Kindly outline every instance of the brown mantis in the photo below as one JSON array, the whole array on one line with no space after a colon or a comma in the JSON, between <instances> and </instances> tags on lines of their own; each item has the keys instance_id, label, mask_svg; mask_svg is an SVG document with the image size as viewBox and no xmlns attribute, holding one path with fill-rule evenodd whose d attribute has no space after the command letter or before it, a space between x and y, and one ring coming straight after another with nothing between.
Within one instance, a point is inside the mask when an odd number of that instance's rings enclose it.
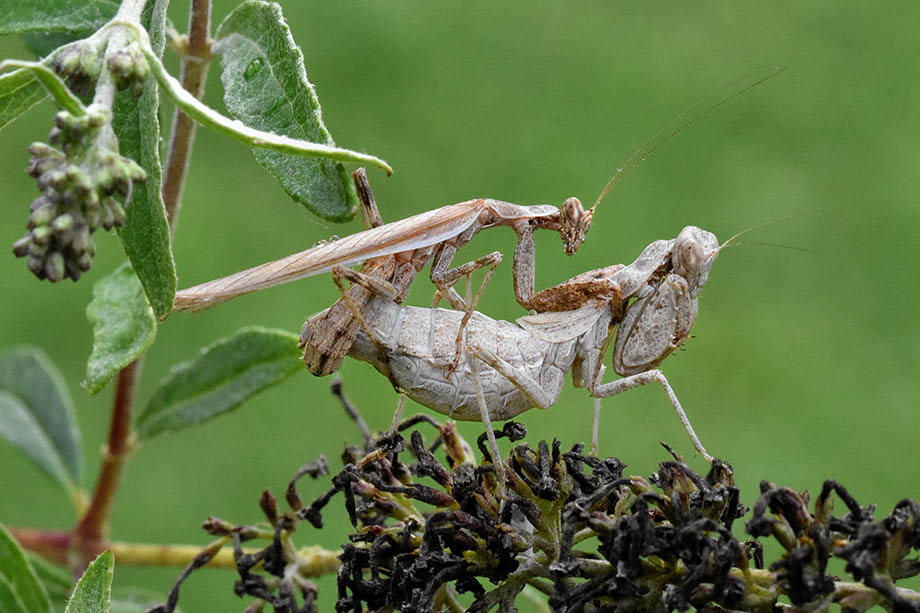
<instances>
[{"instance_id":1,"label":"brown mantis","mask_svg":"<svg viewBox=\"0 0 920 613\"><path fill-rule=\"evenodd\" d=\"M195 286L177 293L174 310L202 310L243 294L333 270L334 278L353 306L368 302L370 289L396 302L402 301L416 275L430 261L430 278L438 289L438 294L469 318L484 288L503 256L497 251L454 268L449 268L456 251L482 229L503 225L510 226L520 236L513 267L516 293L522 305L528 306L533 293L534 262L533 229L544 228L559 231L566 253L571 254L580 246L591 224L593 209L585 210L578 198L569 198L559 207L548 205L523 206L491 199L478 199L444 207L382 226L363 168L353 175L362 202L367 230L227 277ZM366 306L356 307L357 317L344 305L344 297L332 309L307 321L301 333L305 362L314 375L326 375L338 370L362 319L375 317ZM464 300L453 288L458 280L484 266L487 271L477 294ZM345 291L341 283L342 278L362 282ZM343 266L364 261L362 272L347 270ZM458 330L455 346L456 364L460 354L460 334Z\"/></svg>"}]
</instances>

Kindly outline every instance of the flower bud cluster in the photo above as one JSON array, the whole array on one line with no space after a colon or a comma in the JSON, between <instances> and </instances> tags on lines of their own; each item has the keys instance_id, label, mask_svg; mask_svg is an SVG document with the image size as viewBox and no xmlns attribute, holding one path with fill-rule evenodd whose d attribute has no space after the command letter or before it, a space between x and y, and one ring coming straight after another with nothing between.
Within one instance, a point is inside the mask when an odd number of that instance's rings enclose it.
<instances>
[{"instance_id":1,"label":"flower bud cluster","mask_svg":"<svg viewBox=\"0 0 920 613\"><path fill-rule=\"evenodd\" d=\"M133 42L128 45L117 50L106 57L107 66L112 75L119 90L129 89L133 96L138 97L143 93L145 80L149 74L149 66L137 42Z\"/></svg>"},{"instance_id":2,"label":"flower bud cluster","mask_svg":"<svg viewBox=\"0 0 920 613\"><path fill-rule=\"evenodd\" d=\"M53 60L52 67L64 79L71 90L80 95L87 96L91 95L104 65L111 74L118 90L128 89L136 98L143 92L145 82L150 72L148 63L137 41L133 41L119 48L107 50L105 42L89 39L75 43L61 51Z\"/></svg>"},{"instance_id":3,"label":"flower bud cluster","mask_svg":"<svg viewBox=\"0 0 920 613\"><path fill-rule=\"evenodd\" d=\"M27 258L29 269L39 278L55 282L67 277L76 280L91 267L96 247L91 234L101 227L107 230L124 225L127 216L120 200L127 201L132 183L146 179L145 171L132 160L119 155L116 140L111 132L109 112L91 107L86 115L75 116L66 111L57 112L49 138L51 145L35 142L28 148L31 155L27 173L36 179L41 195L31 203L26 235L13 244L15 256Z\"/></svg>"},{"instance_id":4,"label":"flower bud cluster","mask_svg":"<svg viewBox=\"0 0 920 613\"><path fill-rule=\"evenodd\" d=\"M102 69L103 61L104 45L85 40L77 42L62 50L53 60L52 67L60 76L64 78L69 88L74 92L83 96L91 95Z\"/></svg>"}]
</instances>

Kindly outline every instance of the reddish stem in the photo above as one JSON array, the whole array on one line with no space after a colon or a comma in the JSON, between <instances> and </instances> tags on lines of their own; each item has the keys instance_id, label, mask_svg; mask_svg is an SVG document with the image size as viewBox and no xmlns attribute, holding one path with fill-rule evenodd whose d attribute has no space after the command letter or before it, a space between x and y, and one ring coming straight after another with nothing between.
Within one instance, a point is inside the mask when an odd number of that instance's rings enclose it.
<instances>
[{"instance_id":1,"label":"reddish stem","mask_svg":"<svg viewBox=\"0 0 920 613\"><path fill-rule=\"evenodd\" d=\"M174 114L169 149L162 188L163 198L171 228L174 231L178 216L185 176L193 145L196 125L193 120L177 108ZM210 57L209 21L210 17L210 0L193 0L191 5L188 37L185 51L181 63L181 80L184 88L199 99L203 94Z\"/></svg>"},{"instance_id":2,"label":"reddish stem","mask_svg":"<svg viewBox=\"0 0 920 613\"><path fill-rule=\"evenodd\" d=\"M63 565L67 563L67 554L70 548L72 537L69 532L49 531L26 528L17 528L9 527L10 531L13 536L20 544L24 548L39 554L47 559Z\"/></svg>"},{"instance_id":3,"label":"reddish stem","mask_svg":"<svg viewBox=\"0 0 920 613\"><path fill-rule=\"evenodd\" d=\"M108 521L124 463L132 451L131 430L135 388L141 365L140 359L133 362L120 371L117 380L109 433L100 474L89 508L73 532L73 544L77 546L84 561L90 561L105 548L105 541L108 535Z\"/></svg>"}]
</instances>

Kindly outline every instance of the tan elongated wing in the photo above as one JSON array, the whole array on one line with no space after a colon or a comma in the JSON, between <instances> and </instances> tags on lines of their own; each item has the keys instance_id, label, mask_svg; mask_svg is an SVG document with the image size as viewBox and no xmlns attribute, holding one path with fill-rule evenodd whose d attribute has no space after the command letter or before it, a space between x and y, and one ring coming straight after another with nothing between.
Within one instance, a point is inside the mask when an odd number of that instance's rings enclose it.
<instances>
[{"instance_id":1,"label":"tan elongated wing","mask_svg":"<svg viewBox=\"0 0 920 613\"><path fill-rule=\"evenodd\" d=\"M203 283L177 292L173 311L201 311L240 295L327 272L336 266L346 266L359 263L371 258L428 247L450 239L467 229L476 219L482 207L482 200L473 200L443 207L361 232L264 264L218 279Z\"/></svg>"},{"instance_id":2,"label":"tan elongated wing","mask_svg":"<svg viewBox=\"0 0 920 613\"><path fill-rule=\"evenodd\" d=\"M605 301L593 300L573 311L547 312L524 316L517 319L516 323L535 337L546 342L557 343L575 338L587 332L609 308Z\"/></svg>"}]
</instances>

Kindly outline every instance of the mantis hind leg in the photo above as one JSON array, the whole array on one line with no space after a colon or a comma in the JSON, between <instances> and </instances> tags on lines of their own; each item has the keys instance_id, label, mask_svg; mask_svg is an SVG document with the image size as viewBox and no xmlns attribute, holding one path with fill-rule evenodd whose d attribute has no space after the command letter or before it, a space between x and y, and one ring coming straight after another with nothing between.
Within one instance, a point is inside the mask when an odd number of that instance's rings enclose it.
<instances>
[{"instance_id":1,"label":"mantis hind leg","mask_svg":"<svg viewBox=\"0 0 920 613\"><path fill-rule=\"evenodd\" d=\"M503 502L506 500L504 463L498 447L491 421L490 412L486 403L484 394L475 358L470 361L474 384L476 390L477 400L479 406L481 419L485 429L489 444L492 457L492 463L498 483L500 498Z\"/></svg>"},{"instance_id":2,"label":"mantis hind leg","mask_svg":"<svg viewBox=\"0 0 920 613\"><path fill-rule=\"evenodd\" d=\"M596 398L610 397L630 389L651 383L659 383L663 388L693 444L695 448L707 462L712 463L714 458L706 451L691 424L677 397L661 370L653 369L603 384L595 383L589 391ZM596 381L601 380L599 375Z\"/></svg>"}]
</instances>

